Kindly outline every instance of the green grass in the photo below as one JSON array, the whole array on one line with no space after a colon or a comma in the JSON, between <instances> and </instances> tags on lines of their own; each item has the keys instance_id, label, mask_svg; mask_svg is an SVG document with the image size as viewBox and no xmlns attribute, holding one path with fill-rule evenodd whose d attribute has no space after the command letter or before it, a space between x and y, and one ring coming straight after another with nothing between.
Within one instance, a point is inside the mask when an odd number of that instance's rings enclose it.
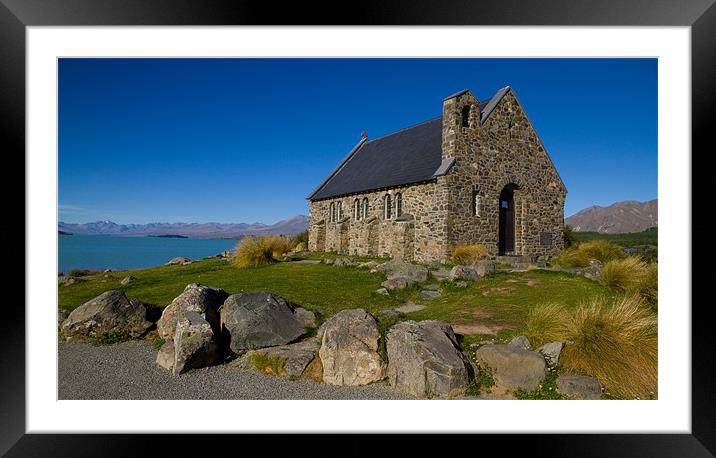
<instances>
[{"instance_id":1,"label":"green grass","mask_svg":"<svg viewBox=\"0 0 716 458\"><path fill-rule=\"evenodd\" d=\"M282 375L285 363L285 359L278 356L269 356L263 353L257 352L250 355L251 362L258 371L274 375Z\"/></svg>"},{"instance_id":2,"label":"green grass","mask_svg":"<svg viewBox=\"0 0 716 458\"><path fill-rule=\"evenodd\" d=\"M414 320L437 319L456 324L470 324L478 322L493 327L497 335L484 334L489 338L504 341L523 331L530 310L538 303L557 300L568 307L574 306L580 301L597 296L609 298L615 293L605 287L584 277L563 272L552 272L538 269L516 273L495 272L474 283L468 282L468 288L459 288L447 281L440 285L441 298L430 301L420 299L421 285L393 292L389 297L374 293L386 276L381 273L371 273L366 269L317 264L284 263L239 269L222 259L207 259L184 266L164 266L130 271L136 280L124 286L119 282L128 273L120 271L85 277L86 281L72 285L58 287L60 308L68 312L105 291L115 288L124 291L128 297L162 308L180 294L188 283L199 283L222 288L231 294L247 291L265 290L277 294L302 307L319 312L321 321L344 309L362 308L380 318L380 311L397 307L408 301L426 305L426 309L401 315L398 320L408 319ZM481 335L469 335L464 338L463 347L480 340ZM384 329L396 321L379 320ZM431 277L425 283L435 282Z\"/></svg>"}]
</instances>

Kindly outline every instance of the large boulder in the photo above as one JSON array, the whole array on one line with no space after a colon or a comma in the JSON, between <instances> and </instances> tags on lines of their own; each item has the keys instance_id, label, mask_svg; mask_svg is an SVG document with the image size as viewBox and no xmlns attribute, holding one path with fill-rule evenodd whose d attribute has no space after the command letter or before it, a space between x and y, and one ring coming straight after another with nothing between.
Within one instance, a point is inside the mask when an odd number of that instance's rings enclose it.
<instances>
[{"instance_id":1,"label":"large boulder","mask_svg":"<svg viewBox=\"0 0 716 458\"><path fill-rule=\"evenodd\" d=\"M388 378L391 384L399 390L421 397L434 397L445 398L452 393L466 389L474 374L470 362L460 349L457 339L451 327L444 322L433 320L421 321L423 322L405 321L393 326L388 332L386 340L388 359Z\"/></svg>"},{"instance_id":2,"label":"large boulder","mask_svg":"<svg viewBox=\"0 0 716 458\"><path fill-rule=\"evenodd\" d=\"M248 292L230 295L223 304L220 310L220 320L222 332L229 345L230 350L235 353L241 353L246 350L274 346L285 345L292 342L304 334L306 330L302 321L294 312L294 308L283 298L267 292Z\"/></svg>"},{"instance_id":3,"label":"large boulder","mask_svg":"<svg viewBox=\"0 0 716 458\"><path fill-rule=\"evenodd\" d=\"M157 330L160 337L165 340L173 339L177 321L183 318L186 312L195 312L201 315L211 325L214 332L218 335L219 329L219 309L228 296L228 295L223 289L215 288L200 284L193 283L186 286L183 292L172 301L163 311L161 317L157 323Z\"/></svg>"},{"instance_id":4,"label":"large boulder","mask_svg":"<svg viewBox=\"0 0 716 458\"><path fill-rule=\"evenodd\" d=\"M596 378L587 376L561 375L556 379L557 391L560 394L573 399L584 399L589 400L600 399L602 395L603 387L601 383Z\"/></svg>"},{"instance_id":5,"label":"large boulder","mask_svg":"<svg viewBox=\"0 0 716 458\"><path fill-rule=\"evenodd\" d=\"M272 373L274 375L285 376L294 378L303 376L305 371L317 356L320 346L320 342L315 338L310 338L300 342L288 345L252 350L246 353L239 361L239 366L250 369ZM274 373L274 367L261 367L262 362L274 360L279 361L278 368L278 373Z\"/></svg>"},{"instance_id":6,"label":"large boulder","mask_svg":"<svg viewBox=\"0 0 716 458\"><path fill-rule=\"evenodd\" d=\"M524 349L525 350L532 350L532 347L527 337L523 336L515 336L509 343L509 345Z\"/></svg>"},{"instance_id":7,"label":"large boulder","mask_svg":"<svg viewBox=\"0 0 716 458\"><path fill-rule=\"evenodd\" d=\"M543 356L536 352L523 349L516 346L503 344L488 344L480 347L476 353L476 358L481 366L490 368L493 372L496 384L501 387L511 389L520 388L531 390L537 388L547 375L547 365Z\"/></svg>"},{"instance_id":8,"label":"large boulder","mask_svg":"<svg viewBox=\"0 0 716 458\"><path fill-rule=\"evenodd\" d=\"M192 369L204 367L212 364L219 359L218 348L212 328L209 322L203 318L200 314L192 311L187 311L177 323L173 342L175 356L172 369L174 374L180 374Z\"/></svg>"},{"instance_id":9,"label":"large boulder","mask_svg":"<svg viewBox=\"0 0 716 458\"><path fill-rule=\"evenodd\" d=\"M564 344L563 342L550 342L540 347L537 351L544 355L547 362L553 365L558 364L560 355L563 348Z\"/></svg>"},{"instance_id":10,"label":"large boulder","mask_svg":"<svg viewBox=\"0 0 716 458\"><path fill-rule=\"evenodd\" d=\"M385 363L378 352L380 336L378 325L374 317L362 309L353 309L340 311L322 325L322 343L319 353L323 368L323 381L328 384L353 386L364 385L381 380L385 377Z\"/></svg>"},{"instance_id":11,"label":"large boulder","mask_svg":"<svg viewBox=\"0 0 716 458\"><path fill-rule=\"evenodd\" d=\"M142 336L153 324L146 320L146 309L143 303L135 299L129 300L121 290L110 290L83 304L71 312L61 325L61 330L65 337L70 340L75 337L98 337L110 331L119 331L133 338Z\"/></svg>"}]
</instances>

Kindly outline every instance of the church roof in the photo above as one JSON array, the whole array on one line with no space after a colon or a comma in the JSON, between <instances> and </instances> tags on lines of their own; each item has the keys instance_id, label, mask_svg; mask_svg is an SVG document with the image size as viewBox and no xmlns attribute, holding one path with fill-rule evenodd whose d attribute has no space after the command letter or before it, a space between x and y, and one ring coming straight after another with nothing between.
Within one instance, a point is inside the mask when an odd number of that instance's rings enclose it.
<instances>
[{"instance_id":1,"label":"church roof","mask_svg":"<svg viewBox=\"0 0 716 458\"><path fill-rule=\"evenodd\" d=\"M313 192L307 199L317 200L428 181L447 173L454 162L453 158L442 160L442 117L438 117L372 140L362 139L348 154L333 172ZM491 99L479 103L479 108L483 122L510 87L501 88ZM458 96L466 91L462 91L450 97Z\"/></svg>"}]
</instances>

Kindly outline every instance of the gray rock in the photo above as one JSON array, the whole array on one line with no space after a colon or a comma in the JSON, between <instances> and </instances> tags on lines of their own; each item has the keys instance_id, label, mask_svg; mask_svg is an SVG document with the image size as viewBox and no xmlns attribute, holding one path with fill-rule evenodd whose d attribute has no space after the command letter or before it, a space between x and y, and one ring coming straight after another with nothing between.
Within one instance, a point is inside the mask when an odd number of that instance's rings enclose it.
<instances>
[{"instance_id":1,"label":"gray rock","mask_svg":"<svg viewBox=\"0 0 716 458\"><path fill-rule=\"evenodd\" d=\"M393 326L387 333L386 342L388 358L388 378L391 385L401 391L421 397L433 397L446 398L452 393L458 393L467 388L470 380L474 374L470 362L460 349L456 336L449 325L440 321L429 320L421 322L405 321Z\"/></svg>"},{"instance_id":2,"label":"gray rock","mask_svg":"<svg viewBox=\"0 0 716 458\"><path fill-rule=\"evenodd\" d=\"M375 291L375 292L382 295L389 295L389 292L387 288L383 287L379 288Z\"/></svg>"},{"instance_id":3,"label":"gray rock","mask_svg":"<svg viewBox=\"0 0 716 458\"><path fill-rule=\"evenodd\" d=\"M538 353L510 345L500 344L488 344L480 347L476 353L476 358L482 367L486 366L493 370L496 385L509 389L520 388L531 390L537 388L547 375L547 366L543 356Z\"/></svg>"},{"instance_id":4,"label":"gray rock","mask_svg":"<svg viewBox=\"0 0 716 458\"><path fill-rule=\"evenodd\" d=\"M509 345L524 349L525 350L532 350L531 344L527 338L528 337L522 336L515 336L509 343Z\"/></svg>"},{"instance_id":5,"label":"gray rock","mask_svg":"<svg viewBox=\"0 0 716 458\"><path fill-rule=\"evenodd\" d=\"M334 259L328 258L327 258L323 260L324 264L330 265L334 264Z\"/></svg>"},{"instance_id":6,"label":"gray rock","mask_svg":"<svg viewBox=\"0 0 716 458\"><path fill-rule=\"evenodd\" d=\"M429 285L424 285L423 288L425 290L435 291L439 290L440 286L437 284L427 284Z\"/></svg>"},{"instance_id":7,"label":"gray rock","mask_svg":"<svg viewBox=\"0 0 716 458\"><path fill-rule=\"evenodd\" d=\"M353 386L364 385L381 380L385 377L386 364L378 353L380 334L376 319L364 310L360 309L353 309L340 311L326 322L319 354L323 367L323 381L328 384Z\"/></svg>"},{"instance_id":8,"label":"gray rock","mask_svg":"<svg viewBox=\"0 0 716 458\"><path fill-rule=\"evenodd\" d=\"M316 358L320 345L318 339L313 338L293 344L254 350L248 352L240 358L240 366L252 369L256 369L252 361L254 355L259 354L264 355L270 358L280 358L283 362L283 366L280 373L274 375L293 377L300 377L304 372L310 363Z\"/></svg>"},{"instance_id":9,"label":"gray rock","mask_svg":"<svg viewBox=\"0 0 716 458\"><path fill-rule=\"evenodd\" d=\"M550 364L555 365L559 362L559 357L564 344L563 342L552 342L544 345L540 347L537 351L543 354Z\"/></svg>"},{"instance_id":10,"label":"gray rock","mask_svg":"<svg viewBox=\"0 0 716 458\"><path fill-rule=\"evenodd\" d=\"M603 267L602 263L599 260L593 259L589 261L589 266L581 269L581 273L586 277L595 280L599 278L601 274Z\"/></svg>"},{"instance_id":11,"label":"gray rock","mask_svg":"<svg viewBox=\"0 0 716 458\"><path fill-rule=\"evenodd\" d=\"M432 271L432 276L439 281L445 281L449 279L450 274L450 270L443 268L440 269L433 272Z\"/></svg>"},{"instance_id":12,"label":"gray rock","mask_svg":"<svg viewBox=\"0 0 716 458\"><path fill-rule=\"evenodd\" d=\"M402 279L409 285L416 283L426 281L428 274L428 270L424 267L398 260L392 260L378 266L377 269L386 273L386 277L388 280L395 279Z\"/></svg>"},{"instance_id":13,"label":"gray rock","mask_svg":"<svg viewBox=\"0 0 716 458\"><path fill-rule=\"evenodd\" d=\"M376 268L379 264L375 261L369 261L358 264L359 269L360 268L365 268L370 270Z\"/></svg>"},{"instance_id":14,"label":"gray rock","mask_svg":"<svg viewBox=\"0 0 716 458\"><path fill-rule=\"evenodd\" d=\"M354 261L349 258L339 258L334 261L334 265L340 267L350 267L358 265Z\"/></svg>"},{"instance_id":15,"label":"gray rock","mask_svg":"<svg viewBox=\"0 0 716 458\"><path fill-rule=\"evenodd\" d=\"M218 335L220 330L219 323L219 309L228 295L223 289L210 287L202 284L193 283L187 285L182 293L178 296L168 305L164 309L160 318L157 323L157 330L160 337L166 341L174 338L176 324L178 320L182 319L184 314L189 311L198 313L211 324L213 331Z\"/></svg>"},{"instance_id":16,"label":"gray rock","mask_svg":"<svg viewBox=\"0 0 716 458\"><path fill-rule=\"evenodd\" d=\"M494 260L477 260L472 265L473 268L479 276L484 276L495 271L496 264Z\"/></svg>"},{"instance_id":17,"label":"gray rock","mask_svg":"<svg viewBox=\"0 0 716 458\"><path fill-rule=\"evenodd\" d=\"M125 277L120 281L121 286L122 285L126 285L133 281L134 280L137 278L131 275L129 275Z\"/></svg>"},{"instance_id":18,"label":"gray rock","mask_svg":"<svg viewBox=\"0 0 716 458\"><path fill-rule=\"evenodd\" d=\"M293 260L294 263L299 264L309 264L314 265L321 264L321 262L320 260L312 259L302 259L294 261Z\"/></svg>"},{"instance_id":19,"label":"gray rock","mask_svg":"<svg viewBox=\"0 0 716 458\"><path fill-rule=\"evenodd\" d=\"M174 347L175 353L174 364L172 370L173 374L180 374L190 370L207 366L215 363L218 359L218 348L212 328L209 322L203 318L200 314L192 311L187 311L177 323L174 338Z\"/></svg>"},{"instance_id":20,"label":"gray rock","mask_svg":"<svg viewBox=\"0 0 716 458\"><path fill-rule=\"evenodd\" d=\"M603 387L601 383L596 378L587 376L561 375L556 379L557 392L562 395L575 399L584 399L589 400L600 399L602 395Z\"/></svg>"},{"instance_id":21,"label":"gray rock","mask_svg":"<svg viewBox=\"0 0 716 458\"><path fill-rule=\"evenodd\" d=\"M397 278L391 278L384 281L381 284L382 287L388 290L401 289L406 287L412 284L410 280L406 278L399 277Z\"/></svg>"},{"instance_id":22,"label":"gray rock","mask_svg":"<svg viewBox=\"0 0 716 458\"><path fill-rule=\"evenodd\" d=\"M80 282L80 279L73 277L69 276L71 277L66 277L63 282L64 285L67 286L72 285L76 283Z\"/></svg>"},{"instance_id":23,"label":"gray rock","mask_svg":"<svg viewBox=\"0 0 716 458\"><path fill-rule=\"evenodd\" d=\"M421 298L425 300L434 300L440 298L441 296L440 292L436 291L435 291L423 290L425 291L421 291Z\"/></svg>"},{"instance_id":24,"label":"gray rock","mask_svg":"<svg viewBox=\"0 0 716 458\"><path fill-rule=\"evenodd\" d=\"M103 272L104 273L111 273L113 270L110 268L106 268L108 269L104 269Z\"/></svg>"},{"instance_id":25,"label":"gray rock","mask_svg":"<svg viewBox=\"0 0 716 458\"><path fill-rule=\"evenodd\" d=\"M184 257L175 257L166 263L166 265L185 265L191 263L192 261L191 259Z\"/></svg>"},{"instance_id":26,"label":"gray rock","mask_svg":"<svg viewBox=\"0 0 716 458\"><path fill-rule=\"evenodd\" d=\"M471 267L459 265L452 268L449 275L448 279L453 282L458 280L462 280L475 281L479 279L477 272Z\"/></svg>"},{"instance_id":27,"label":"gray rock","mask_svg":"<svg viewBox=\"0 0 716 458\"><path fill-rule=\"evenodd\" d=\"M466 281L461 280L459 281L454 282L454 286L460 288L467 288L468 285Z\"/></svg>"},{"instance_id":28,"label":"gray rock","mask_svg":"<svg viewBox=\"0 0 716 458\"><path fill-rule=\"evenodd\" d=\"M174 367L175 359L175 352L174 343L173 339L164 343L160 349L157 355L156 361L158 365L169 371L173 371Z\"/></svg>"},{"instance_id":29,"label":"gray rock","mask_svg":"<svg viewBox=\"0 0 716 458\"><path fill-rule=\"evenodd\" d=\"M146 320L146 308L141 302L135 299L129 300L122 291L110 290L76 308L69 315L61 324L61 330L65 337L70 340L74 337L97 337L110 331L121 331L134 338L139 337L146 333L152 323Z\"/></svg>"},{"instance_id":30,"label":"gray rock","mask_svg":"<svg viewBox=\"0 0 716 458\"><path fill-rule=\"evenodd\" d=\"M407 303L401 306L395 308L396 311L402 313L409 313L423 310L428 307L423 305L410 302Z\"/></svg>"},{"instance_id":31,"label":"gray rock","mask_svg":"<svg viewBox=\"0 0 716 458\"><path fill-rule=\"evenodd\" d=\"M240 353L247 350L273 346L285 345L294 341L305 333L305 329L294 313L293 309L282 297L266 292L248 292L229 296L223 304L220 310L220 319L222 331L229 342L230 349L235 353Z\"/></svg>"},{"instance_id":32,"label":"gray rock","mask_svg":"<svg viewBox=\"0 0 716 458\"><path fill-rule=\"evenodd\" d=\"M441 268L442 266L440 262L438 261L430 261L427 265L428 268L433 270L437 270Z\"/></svg>"}]
</instances>

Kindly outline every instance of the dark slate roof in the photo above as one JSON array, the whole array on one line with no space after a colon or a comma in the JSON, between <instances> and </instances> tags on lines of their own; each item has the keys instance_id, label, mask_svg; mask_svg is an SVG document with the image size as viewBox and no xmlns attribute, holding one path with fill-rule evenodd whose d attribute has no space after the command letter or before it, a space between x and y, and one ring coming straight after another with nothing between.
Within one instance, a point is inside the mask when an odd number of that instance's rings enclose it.
<instances>
[{"instance_id":1,"label":"dark slate roof","mask_svg":"<svg viewBox=\"0 0 716 458\"><path fill-rule=\"evenodd\" d=\"M307 199L314 200L322 199L427 181L446 174L455 161L451 158L442 161L442 116L372 140L361 140L349 153L338 166ZM502 96L508 91L508 87L500 90L488 101L480 102L481 119L484 121Z\"/></svg>"}]
</instances>

